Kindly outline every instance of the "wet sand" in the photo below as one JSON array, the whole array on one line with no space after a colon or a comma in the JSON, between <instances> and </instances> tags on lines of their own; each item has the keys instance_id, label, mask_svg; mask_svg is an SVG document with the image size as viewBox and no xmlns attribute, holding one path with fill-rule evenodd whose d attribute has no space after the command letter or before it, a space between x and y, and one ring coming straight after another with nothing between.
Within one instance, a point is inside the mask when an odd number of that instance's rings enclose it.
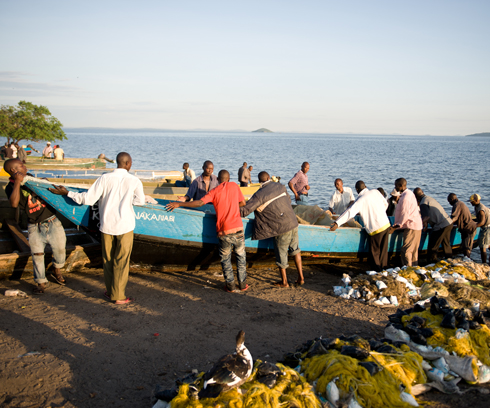
<instances>
[{"instance_id":1,"label":"wet sand","mask_svg":"<svg viewBox=\"0 0 490 408\"><path fill-rule=\"evenodd\" d=\"M223 277L219 269L195 272L180 271L163 273L132 269L127 295L136 297L136 303L117 307L103 298L104 285L102 269L86 269L66 275L68 286L61 286L51 283L43 296L30 295L33 279L26 272L21 281L0 281L0 294L7 289L17 288L28 292L29 298L11 298L0 295L1 354L0 359L0 405L11 407L152 407L153 391L158 384L171 388L176 379L195 369L205 371L222 355L234 350L235 336L240 329L246 331L246 343L254 358L276 361L305 341L320 336L334 337L357 334L367 338L382 337L387 317L394 309L376 307L327 295L332 286L338 284L345 271L359 272L364 267L334 266L305 266L305 285L297 288L280 289L271 284L279 279L277 269L271 268L250 270L248 280L251 289L239 294L223 292ZM446 395L432 391L421 399L432 402L432 407L464 407L482 408L488 406L488 387L463 387L470 390L462 396ZM296 281L296 274L294 268L287 271L290 282Z\"/></svg>"}]
</instances>

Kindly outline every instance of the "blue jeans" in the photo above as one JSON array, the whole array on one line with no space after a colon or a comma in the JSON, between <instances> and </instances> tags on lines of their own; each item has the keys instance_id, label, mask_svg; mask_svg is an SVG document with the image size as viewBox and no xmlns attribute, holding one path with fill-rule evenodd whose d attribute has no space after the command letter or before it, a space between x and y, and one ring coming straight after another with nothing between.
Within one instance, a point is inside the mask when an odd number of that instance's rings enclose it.
<instances>
[{"instance_id":1,"label":"blue jeans","mask_svg":"<svg viewBox=\"0 0 490 408\"><path fill-rule=\"evenodd\" d=\"M61 223L55 216L39 224L28 224L29 240L33 263L34 279L36 283L40 284L48 282L45 274L44 251L47 243L52 247L54 261L53 263L55 268L63 268L66 258L66 237L64 229Z\"/></svg>"},{"instance_id":2,"label":"blue jeans","mask_svg":"<svg viewBox=\"0 0 490 408\"><path fill-rule=\"evenodd\" d=\"M245 287L246 275L246 263L245 240L243 231L239 231L239 232L218 237L219 241L219 251L221 260L221 264L226 284L229 290L235 290L235 285L233 269L231 261L232 250L234 250L237 262L237 270L238 280L240 288Z\"/></svg>"},{"instance_id":3,"label":"blue jeans","mask_svg":"<svg viewBox=\"0 0 490 408\"><path fill-rule=\"evenodd\" d=\"M299 195L300 199L295 202L298 204L307 205L308 203L308 196L304 194L301 194Z\"/></svg>"}]
</instances>

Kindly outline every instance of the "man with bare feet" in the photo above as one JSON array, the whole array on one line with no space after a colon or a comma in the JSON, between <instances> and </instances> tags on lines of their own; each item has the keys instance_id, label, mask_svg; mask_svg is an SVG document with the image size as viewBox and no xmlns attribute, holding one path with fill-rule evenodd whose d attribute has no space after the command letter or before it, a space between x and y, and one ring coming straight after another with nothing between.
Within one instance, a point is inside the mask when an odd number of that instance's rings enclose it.
<instances>
[{"instance_id":1,"label":"man with bare feet","mask_svg":"<svg viewBox=\"0 0 490 408\"><path fill-rule=\"evenodd\" d=\"M298 272L298 277L295 285L304 285L304 278L302 270L301 252L299 247L298 232L298 224L296 216L291 206L291 200L286 189L282 184L271 181L268 173L263 170L258 176L261 187L250 199L244 207L240 208L240 216L245 217L254 211L255 215L255 219L252 240L260 240L274 237L274 248L276 259L277 266L278 264L281 280L273 284L282 288L290 287L287 278L286 269L289 265L288 260L288 255L293 256Z\"/></svg>"},{"instance_id":2,"label":"man with bare feet","mask_svg":"<svg viewBox=\"0 0 490 408\"><path fill-rule=\"evenodd\" d=\"M132 250L135 225L135 217L133 205L145 205L145 196L141 180L129 173L132 163L131 155L122 151L116 157L117 167L113 172L106 173L97 179L87 192L80 193L70 192L63 186L59 186L49 189L53 194L66 195L78 204L93 205L99 201L101 239L104 275L106 290L104 297L118 305L126 304L133 301L131 297L126 297L125 292L129 277L129 263Z\"/></svg>"},{"instance_id":3,"label":"man with bare feet","mask_svg":"<svg viewBox=\"0 0 490 408\"><path fill-rule=\"evenodd\" d=\"M34 294L40 295L44 293L47 281L45 271L44 252L46 244L50 245L53 252L54 264L54 273L51 278L57 283L64 286L66 282L61 273L61 269L64 265L66 257L66 237L65 232L60 220L56 216L53 208L44 203L27 189L21 185L26 175L29 175L23 162L18 159L9 159L4 164L4 170L11 176L5 190L7 196L13 208L21 207L19 208L26 213L28 221L28 227L29 241L32 257L34 275L34 279L38 286L33 289Z\"/></svg>"}]
</instances>

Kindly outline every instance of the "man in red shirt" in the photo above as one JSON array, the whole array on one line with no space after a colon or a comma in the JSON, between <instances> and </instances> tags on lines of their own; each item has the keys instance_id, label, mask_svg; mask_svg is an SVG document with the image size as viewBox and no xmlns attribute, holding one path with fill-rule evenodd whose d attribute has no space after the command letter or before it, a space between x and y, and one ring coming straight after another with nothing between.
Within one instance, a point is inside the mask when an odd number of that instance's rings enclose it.
<instances>
[{"instance_id":1,"label":"man in red shirt","mask_svg":"<svg viewBox=\"0 0 490 408\"><path fill-rule=\"evenodd\" d=\"M229 292L237 292L231 261L232 250L234 250L237 261L237 271L239 287L241 291L247 290L249 286L246 283L246 257L243 224L240 214L239 207L245 206L245 199L240 189L236 183L229 182L230 176L228 170L221 170L218 175L219 186L210 191L203 197L199 200L195 200L191 202L175 202L169 203L166 207L168 211L181 207L189 207L194 208L199 207L212 202L216 212L217 221L216 226L219 243L219 250L223 272L226 283L225 290Z\"/></svg>"}]
</instances>

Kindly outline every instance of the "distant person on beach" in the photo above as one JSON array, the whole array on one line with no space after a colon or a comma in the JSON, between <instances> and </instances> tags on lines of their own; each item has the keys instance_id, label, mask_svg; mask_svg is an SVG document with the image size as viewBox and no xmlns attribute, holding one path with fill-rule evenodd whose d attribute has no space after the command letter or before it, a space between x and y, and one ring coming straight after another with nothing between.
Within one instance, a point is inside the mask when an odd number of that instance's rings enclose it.
<instances>
[{"instance_id":1,"label":"distant person on beach","mask_svg":"<svg viewBox=\"0 0 490 408\"><path fill-rule=\"evenodd\" d=\"M308 162L304 162L302 165L301 170L297 172L289 182L288 185L294 195L297 204L302 204L306 205L308 202L308 194L310 187L308 184L308 178L307 174L309 170L310 166Z\"/></svg>"},{"instance_id":2,"label":"distant person on beach","mask_svg":"<svg viewBox=\"0 0 490 408\"><path fill-rule=\"evenodd\" d=\"M7 156L7 151L8 145L6 142L5 145L1 146L0 150L0 154L1 160L6 160Z\"/></svg>"},{"instance_id":3,"label":"distant person on beach","mask_svg":"<svg viewBox=\"0 0 490 408\"><path fill-rule=\"evenodd\" d=\"M240 183L240 187L247 187L251 180L251 177L249 169L247 168L247 164L248 163L244 162L242 167L239 168L238 173L238 180Z\"/></svg>"},{"instance_id":4,"label":"distant person on beach","mask_svg":"<svg viewBox=\"0 0 490 408\"><path fill-rule=\"evenodd\" d=\"M449 193L447 200L452 207L451 220L453 224L456 224L461 235L463 254L469 258L473 247L473 243L476 232L476 224L473 220L469 209L466 204L458 200L456 193Z\"/></svg>"},{"instance_id":5,"label":"distant person on beach","mask_svg":"<svg viewBox=\"0 0 490 408\"><path fill-rule=\"evenodd\" d=\"M336 189L330 198L329 203L329 209L332 214L341 214L354 203L355 199L351 188L343 186L343 182L341 178L337 178L334 183Z\"/></svg>"},{"instance_id":6,"label":"distant person on beach","mask_svg":"<svg viewBox=\"0 0 490 408\"><path fill-rule=\"evenodd\" d=\"M421 188L417 187L413 192L419 204L423 226L423 231L427 230L428 225L432 226L429 236L427 255L427 260L429 263L433 262L437 262L437 253L442 243L443 250L446 258L452 257L452 248L450 242L450 237L453 226L452 221L440 204L433 198L425 195Z\"/></svg>"},{"instance_id":7,"label":"distant person on beach","mask_svg":"<svg viewBox=\"0 0 490 408\"><path fill-rule=\"evenodd\" d=\"M395 189L400 195L395 211L395 224L390 228L390 234L395 230L399 229L403 230L403 244L401 250L401 256L402 264L408 266L414 266L418 265L418 253L423 225L417 201L413 192L407 188L407 181L403 178L395 179Z\"/></svg>"},{"instance_id":8,"label":"distant person on beach","mask_svg":"<svg viewBox=\"0 0 490 408\"><path fill-rule=\"evenodd\" d=\"M27 154L23 147L18 144L16 144L17 152L17 158L23 162L25 165L27 158Z\"/></svg>"},{"instance_id":9,"label":"distant person on beach","mask_svg":"<svg viewBox=\"0 0 490 408\"><path fill-rule=\"evenodd\" d=\"M31 193L27 188L21 185L26 175L30 175L22 161L18 159L9 159L4 164L4 169L11 177L5 189L6 194L12 207L18 208L26 214L28 222L28 233L33 265L34 280L37 285L33 290L33 293L39 295L44 294L45 290L45 286L48 281L45 270L45 260L44 256L46 243L50 245L53 253L53 260L54 272L51 277L59 284L63 286L66 282L62 275L61 270L64 266L66 258L66 237L64 229L60 221L55 214L55 209L44 203L36 196Z\"/></svg>"},{"instance_id":10,"label":"distant person on beach","mask_svg":"<svg viewBox=\"0 0 490 408\"><path fill-rule=\"evenodd\" d=\"M18 150L16 145L13 141L10 145L10 149L12 150L12 158L18 158Z\"/></svg>"},{"instance_id":11,"label":"distant person on beach","mask_svg":"<svg viewBox=\"0 0 490 408\"><path fill-rule=\"evenodd\" d=\"M378 187L377 189L382 195L385 199L387 198L387 194L386 193L382 187Z\"/></svg>"},{"instance_id":12,"label":"distant person on beach","mask_svg":"<svg viewBox=\"0 0 490 408\"><path fill-rule=\"evenodd\" d=\"M230 176L228 170L221 170L218 175L219 182L219 186L213 189L202 198L189 202L175 202L169 203L166 207L168 211L172 211L176 208L182 207L197 208L209 203L213 204L216 212L217 221L216 226L219 243L219 250L225 283L224 290L228 292L238 292L235 283L233 269L231 261L232 251L235 253L237 264L238 286L240 291L245 291L250 287L246 283L246 261L245 242L243 226L239 208L245 205L245 199L240 189L236 183L230 181Z\"/></svg>"},{"instance_id":13,"label":"distant person on beach","mask_svg":"<svg viewBox=\"0 0 490 408\"><path fill-rule=\"evenodd\" d=\"M476 228L480 227L480 232L478 240L478 245L479 245L482 263L487 263L487 256L486 251L490 244L490 209L489 209L481 203L481 197L477 194L471 195L469 200L474 209L476 217Z\"/></svg>"},{"instance_id":14,"label":"distant person on beach","mask_svg":"<svg viewBox=\"0 0 490 408\"><path fill-rule=\"evenodd\" d=\"M388 204L388 208L387 208L386 212L388 216L393 216L395 215L395 211L398 201L400 197L400 193L394 189L393 190L387 200Z\"/></svg>"},{"instance_id":15,"label":"distant person on beach","mask_svg":"<svg viewBox=\"0 0 490 408\"><path fill-rule=\"evenodd\" d=\"M190 187L192 183L196 178L195 172L189 167L189 162L188 164L187 162L183 164L183 172L184 180L186 184L186 187Z\"/></svg>"},{"instance_id":16,"label":"distant person on beach","mask_svg":"<svg viewBox=\"0 0 490 408\"><path fill-rule=\"evenodd\" d=\"M49 189L53 194L66 195L78 204L93 205L98 202L100 217L100 226L104 275L106 290L104 297L118 305L126 304L135 300L126 296L125 292L129 277L129 265L132 249L135 224L135 217L133 205L145 205L145 197L141 180L129 173L132 163L131 157L128 153L122 152L116 156L117 169L99 177L87 192L82 193L68 192L64 186L55 186Z\"/></svg>"},{"instance_id":17,"label":"distant person on beach","mask_svg":"<svg viewBox=\"0 0 490 408\"><path fill-rule=\"evenodd\" d=\"M51 156L53 152L53 148L51 146L51 142L48 141L45 148L44 148L42 153L42 157L47 158L51 158Z\"/></svg>"},{"instance_id":18,"label":"distant person on beach","mask_svg":"<svg viewBox=\"0 0 490 408\"><path fill-rule=\"evenodd\" d=\"M358 199L330 226L330 231L334 231L350 219L354 218L358 213L361 217L366 231L368 235L371 267L377 271L382 271L388 266L388 247L390 222L386 214L387 202L378 190L368 190L362 180L356 182L355 188L358 194Z\"/></svg>"},{"instance_id":19,"label":"distant person on beach","mask_svg":"<svg viewBox=\"0 0 490 408\"><path fill-rule=\"evenodd\" d=\"M203 197L209 192L218 186L219 184L218 178L213 174L214 166L212 162L208 160L209 161L205 161L202 167L203 173L193 181L191 185L188 190L187 194L183 197L179 197L177 201L181 201L199 200Z\"/></svg>"},{"instance_id":20,"label":"distant person on beach","mask_svg":"<svg viewBox=\"0 0 490 408\"><path fill-rule=\"evenodd\" d=\"M54 159L57 160L64 160L65 156L63 149L59 146L61 145L56 145L53 153L54 155Z\"/></svg>"},{"instance_id":21,"label":"distant person on beach","mask_svg":"<svg viewBox=\"0 0 490 408\"><path fill-rule=\"evenodd\" d=\"M249 185L252 181L252 178L251 173L253 169L253 167L251 164L248 168L249 174Z\"/></svg>"},{"instance_id":22,"label":"distant person on beach","mask_svg":"<svg viewBox=\"0 0 490 408\"><path fill-rule=\"evenodd\" d=\"M289 265L288 258L288 254L294 258L298 274L296 285L304 285L304 279L302 268L301 251L299 247L298 228L298 222L291 205L291 200L286 188L282 184L273 182L267 172L263 171L257 176L261 185L259 189L240 210L241 217L245 217L254 211L255 216L252 239L255 240L261 240L270 238L274 238L274 251L276 260L276 264L279 268L281 280L273 284L282 288L289 287L286 271Z\"/></svg>"}]
</instances>

